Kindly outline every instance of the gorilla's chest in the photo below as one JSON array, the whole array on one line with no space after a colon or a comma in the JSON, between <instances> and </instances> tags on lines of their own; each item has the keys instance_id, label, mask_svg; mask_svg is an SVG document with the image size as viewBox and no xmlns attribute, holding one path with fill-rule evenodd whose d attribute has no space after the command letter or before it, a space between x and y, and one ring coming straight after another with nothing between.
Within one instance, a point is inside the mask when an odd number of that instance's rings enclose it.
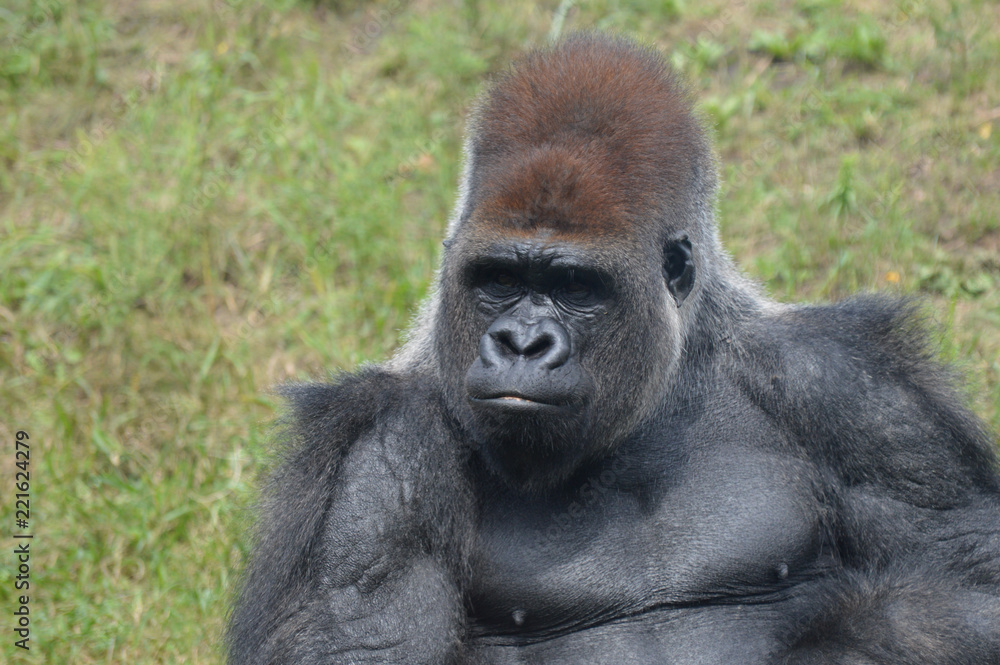
<instances>
[{"instance_id":1,"label":"gorilla's chest","mask_svg":"<svg viewBox=\"0 0 1000 665\"><path fill-rule=\"evenodd\" d=\"M609 467L597 472L560 500L531 500L509 496L485 505L473 560L472 609L476 624L489 634L548 635L570 628L595 625L658 608L737 603L776 592L803 574L804 568L815 560L821 538L822 506L817 496L814 468L801 461L732 446L725 451L707 450L690 456L670 470L647 469L659 478L641 478L642 493L628 490L634 471Z\"/></svg>"}]
</instances>

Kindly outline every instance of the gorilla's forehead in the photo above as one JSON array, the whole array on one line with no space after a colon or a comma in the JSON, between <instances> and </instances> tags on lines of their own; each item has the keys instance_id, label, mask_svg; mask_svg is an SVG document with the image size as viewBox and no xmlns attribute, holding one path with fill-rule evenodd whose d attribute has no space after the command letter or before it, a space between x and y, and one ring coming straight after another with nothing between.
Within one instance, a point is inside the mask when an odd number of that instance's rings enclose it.
<instances>
[{"instance_id":1,"label":"gorilla's forehead","mask_svg":"<svg viewBox=\"0 0 1000 665\"><path fill-rule=\"evenodd\" d=\"M539 231L547 229L567 237L589 239L595 236L626 236L636 232L636 220L644 219L658 208L657 200L650 189L640 190L633 185L638 174L627 168L618 167L605 155L588 155L589 152L603 152L591 146L579 147L556 145L546 145L528 149L521 153L505 156L494 163L483 164L480 168L479 179L483 182L476 204L474 218L479 226L509 231Z\"/></svg>"}]
</instances>

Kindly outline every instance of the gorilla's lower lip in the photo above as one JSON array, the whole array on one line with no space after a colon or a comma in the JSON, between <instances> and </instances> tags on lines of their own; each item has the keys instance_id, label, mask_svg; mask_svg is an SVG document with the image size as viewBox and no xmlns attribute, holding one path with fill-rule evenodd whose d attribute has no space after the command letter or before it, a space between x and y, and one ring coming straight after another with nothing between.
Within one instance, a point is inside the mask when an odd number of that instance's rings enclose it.
<instances>
[{"instance_id":1,"label":"gorilla's lower lip","mask_svg":"<svg viewBox=\"0 0 1000 665\"><path fill-rule=\"evenodd\" d=\"M521 410L550 409L556 410L565 408L564 405L547 402L518 395L500 395L496 396L479 398L475 397L470 397L470 401L476 405L488 406L498 408Z\"/></svg>"}]
</instances>

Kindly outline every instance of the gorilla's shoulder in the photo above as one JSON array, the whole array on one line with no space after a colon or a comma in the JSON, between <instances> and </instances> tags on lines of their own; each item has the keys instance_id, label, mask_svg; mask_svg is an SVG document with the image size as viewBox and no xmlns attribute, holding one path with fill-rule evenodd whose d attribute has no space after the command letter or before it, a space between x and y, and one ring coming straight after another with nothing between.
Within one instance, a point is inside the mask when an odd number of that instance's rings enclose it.
<instances>
[{"instance_id":1,"label":"gorilla's shoulder","mask_svg":"<svg viewBox=\"0 0 1000 665\"><path fill-rule=\"evenodd\" d=\"M329 430L330 426L342 431L355 432L367 427L393 412L410 407L416 403L424 404L435 401L438 391L432 381L417 374L390 371L379 365L367 365L354 372L335 375L330 382L299 383L282 386L278 392L287 401L291 416L300 428Z\"/></svg>"},{"instance_id":2,"label":"gorilla's shoulder","mask_svg":"<svg viewBox=\"0 0 1000 665\"><path fill-rule=\"evenodd\" d=\"M368 434L383 438L389 430L420 432L446 427L438 383L419 374L390 371L379 365L369 365L354 372L335 375L330 382L289 384L280 388L278 392L286 401L286 412L279 421L278 454L285 468L312 468L317 474L332 475L345 451L354 443Z\"/></svg>"},{"instance_id":3,"label":"gorilla's shoulder","mask_svg":"<svg viewBox=\"0 0 1000 665\"><path fill-rule=\"evenodd\" d=\"M873 295L854 297L833 305L811 305L778 306L749 325L742 339L742 349L758 368L783 369L791 380L825 391L844 389L846 378L852 382L880 377L886 379L937 379L948 374L934 359L925 322L916 303L912 300Z\"/></svg>"},{"instance_id":4,"label":"gorilla's shoulder","mask_svg":"<svg viewBox=\"0 0 1000 665\"><path fill-rule=\"evenodd\" d=\"M864 482L868 479L894 479L912 502L941 500L966 483L996 486L994 446L981 423L968 411L955 388L952 371L936 359L921 309L915 301L868 295L851 298L835 305L780 307L749 325L737 343L736 379L742 390L796 441L827 458L852 482Z\"/></svg>"}]
</instances>

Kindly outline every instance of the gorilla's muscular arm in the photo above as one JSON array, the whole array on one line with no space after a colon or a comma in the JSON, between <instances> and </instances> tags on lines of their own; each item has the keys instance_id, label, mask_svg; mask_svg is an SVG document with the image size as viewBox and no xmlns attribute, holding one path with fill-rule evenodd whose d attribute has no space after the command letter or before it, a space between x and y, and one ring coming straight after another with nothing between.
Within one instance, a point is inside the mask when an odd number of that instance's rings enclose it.
<instances>
[{"instance_id":1,"label":"gorilla's muscular arm","mask_svg":"<svg viewBox=\"0 0 1000 665\"><path fill-rule=\"evenodd\" d=\"M1000 498L992 443L978 421L963 408L950 386L949 375L932 359L913 308L905 303L870 297L850 300L832 307L796 308L767 323L767 335L756 338L753 371L744 376L743 386L776 422L781 422L834 475L835 530L843 572L815 583L802 595L801 622L793 627L791 663L1000 663Z\"/></svg>"},{"instance_id":2,"label":"gorilla's muscular arm","mask_svg":"<svg viewBox=\"0 0 1000 665\"><path fill-rule=\"evenodd\" d=\"M801 620L790 635L792 646L779 662L783 665L865 665L873 663L896 665L915 663L934 665L997 665L1000 661L1000 602L996 595L963 587L940 571L915 558L879 569L849 570L811 585L802 597Z\"/></svg>"},{"instance_id":3,"label":"gorilla's muscular arm","mask_svg":"<svg viewBox=\"0 0 1000 665\"><path fill-rule=\"evenodd\" d=\"M457 449L426 390L377 371L369 371L330 385L309 385L291 389L291 452L271 479L252 555L234 611L228 637L231 664L318 664L380 662L451 663L463 618L456 566L462 527L454 522L455 516L470 513L457 505L467 493L456 485Z\"/></svg>"}]
</instances>

